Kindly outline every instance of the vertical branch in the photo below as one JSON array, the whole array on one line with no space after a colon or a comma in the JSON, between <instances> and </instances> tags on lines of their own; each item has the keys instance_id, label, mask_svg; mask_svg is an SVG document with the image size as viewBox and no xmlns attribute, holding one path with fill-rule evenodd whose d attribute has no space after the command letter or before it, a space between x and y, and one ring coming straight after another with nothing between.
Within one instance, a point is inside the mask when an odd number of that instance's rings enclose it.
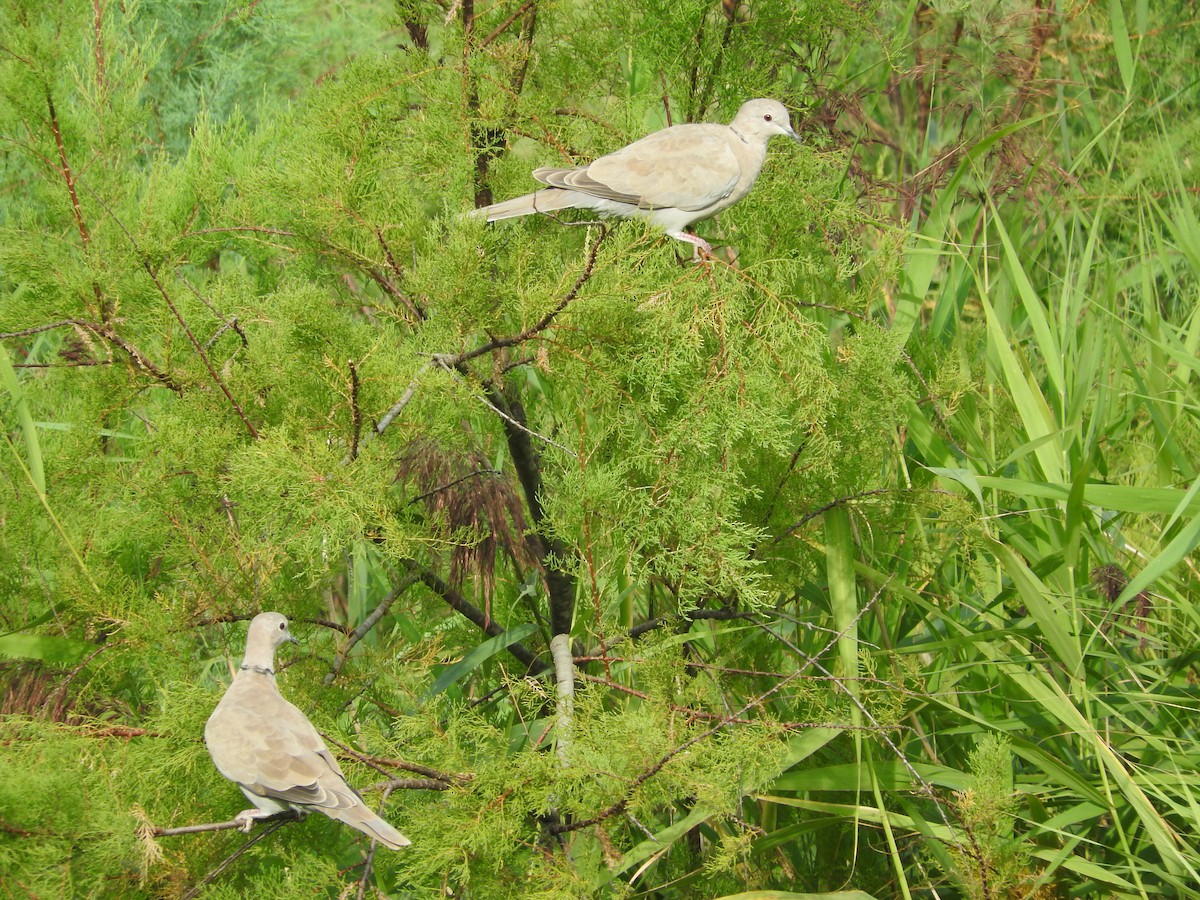
<instances>
[{"instance_id":1,"label":"vertical branch","mask_svg":"<svg viewBox=\"0 0 1200 900\"><path fill-rule=\"evenodd\" d=\"M479 109L479 97L470 68L469 56L472 51L488 47L520 17L521 25L518 41L520 60L506 93L513 101L512 113L521 94L528 70L537 18L537 2L528 0L505 21L484 38L476 43L474 35L475 17L474 0L462 0L462 13L464 32L464 50L463 73L468 114L472 119L469 129L469 148L474 154L475 165L474 184L474 200L476 207L489 205L494 199L487 181L491 161L504 153L506 142L506 127L489 127L474 121Z\"/></svg>"},{"instance_id":2,"label":"vertical branch","mask_svg":"<svg viewBox=\"0 0 1200 900\"><path fill-rule=\"evenodd\" d=\"M76 187L75 179L68 160L56 109L50 92L47 87L46 98L51 128L59 156L59 166L67 187L73 213L85 252L90 247L91 235L84 218ZM92 286L97 306L96 313L101 322L106 324L109 318L106 304L99 283L93 280Z\"/></svg>"},{"instance_id":3,"label":"vertical branch","mask_svg":"<svg viewBox=\"0 0 1200 900\"><path fill-rule=\"evenodd\" d=\"M731 42L734 31L735 21L735 16L727 13L725 27L722 33L720 47L710 66L696 100L696 108L694 112L694 120L701 121L706 117L709 105L713 100L713 93L722 68L726 52Z\"/></svg>"},{"instance_id":4,"label":"vertical branch","mask_svg":"<svg viewBox=\"0 0 1200 900\"><path fill-rule=\"evenodd\" d=\"M570 760L573 726L574 666L571 651L569 634L559 633L552 637L550 645L555 674L556 688L556 750L561 768L568 768L571 764Z\"/></svg>"},{"instance_id":5,"label":"vertical branch","mask_svg":"<svg viewBox=\"0 0 1200 900\"><path fill-rule=\"evenodd\" d=\"M102 20L103 8L100 0L93 0L94 34L95 38L94 50L97 74L97 81L100 87L104 88L106 82L102 32Z\"/></svg>"},{"instance_id":6,"label":"vertical branch","mask_svg":"<svg viewBox=\"0 0 1200 900\"><path fill-rule=\"evenodd\" d=\"M360 382L355 361L349 359L348 364L350 374L351 386L350 397L352 428L350 455L352 460L357 458L361 436L362 422L361 410L359 404L359 394Z\"/></svg>"},{"instance_id":7,"label":"vertical branch","mask_svg":"<svg viewBox=\"0 0 1200 900\"><path fill-rule=\"evenodd\" d=\"M501 412L509 447L535 527L530 534L530 541L536 557L541 561L549 597L551 634L550 646L555 673L556 691L556 742L560 766L569 767L573 716L574 678L575 674L570 644L570 633L574 618L575 578L563 567L571 552L560 540L546 533L544 512L541 503L542 482L539 456L525 427L526 417L522 404L513 392L503 393L488 385L487 390L491 400Z\"/></svg>"},{"instance_id":8,"label":"vertical branch","mask_svg":"<svg viewBox=\"0 0 1200 900\"><path fill-rule=\"evenodd\" d=\"M59 155L60 169L66 183L72 207L73 213L82 242L85 248L89 246L91 238L89 230L83 217L81 206L76 189L74 176L67 158L65 145L62 135L55 106L49 90L47 90L46 98L49 114L51 128Z\"/></svg>"}]
</instances>

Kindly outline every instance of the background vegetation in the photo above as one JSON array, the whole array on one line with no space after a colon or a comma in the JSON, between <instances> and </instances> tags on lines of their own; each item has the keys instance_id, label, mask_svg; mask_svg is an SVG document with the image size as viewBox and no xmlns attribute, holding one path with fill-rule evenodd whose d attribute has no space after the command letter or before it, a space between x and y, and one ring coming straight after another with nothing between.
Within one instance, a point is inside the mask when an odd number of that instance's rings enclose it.
<instances>
[{"instance_id":1,"label":"background vegetation","mask_svg":"<svg viewBox=\"0 0 1200 900\"><path fill-rule=\"evenodd\" d=\"M0 471L0 672L0 891L7 896L714 897L730 895L1010 898L1200 896L1197 664L1200 422L1197 11L1190 3L977 2L447 0L62 3L0 3ZM680 264L677 246L637 222L569 227L543 219L483 225L459 217L472 206L528 191L534 165L588 160L673 121L726 121L751 96L775 96L793 109L804 146L775 144L752 197L698 228L724 249L707 265ZM414 844L369 856L362 836L320 816L274 831L217 872L248 838L234 831L165 836L160 829L230 819L244 801L212 768L200 735L240 653L247 618L266 608L286 612L304 644L284 653L281 687L328 735L351 779Z\"/></svg>"}]
</instances>

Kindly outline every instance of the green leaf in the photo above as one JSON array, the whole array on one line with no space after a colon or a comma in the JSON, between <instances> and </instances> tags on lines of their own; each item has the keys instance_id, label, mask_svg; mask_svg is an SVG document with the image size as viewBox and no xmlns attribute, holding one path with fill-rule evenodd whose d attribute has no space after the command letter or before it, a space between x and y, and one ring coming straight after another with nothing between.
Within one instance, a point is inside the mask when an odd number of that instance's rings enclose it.
<instances>
[{"instance_id":1,"label":"green leaf","mask_svg":"<svg viewBox=\"0 0 1200 900\"><path fill-rule=\"evenodd\" d=\"M81 661L90 653L96 649L95 645L85 642L61 637L25 634L9 634L0 637L0 657L35 660L55 664L72 665Z\"/></svg>"},{"instance_id":2,"label":"green leaf","mask_svg":"<svg viewBox=\"0 0 1200 900\"><path fill-rule=\"evenodd\" d=\"M0 343L0 382L13 398L16 415L24 442L27 465L25 469L33 485L43 497L46 490L44 469L41 449L36 427L26 398L11 363L7 350Z\"/></svg>"},{"instance_id":3,"label":"green leaf","mask_svg":"<svg viewBox=\"0 0 1200 900\"><path fill-rule=\"evenodd\" d=\"M488 659L537 631L537 625L526 623L509 629L483 642L470 651L460 660L442 671L426 695L427 699L438 694L477 668Z\"/></svg>"}]
</instances>

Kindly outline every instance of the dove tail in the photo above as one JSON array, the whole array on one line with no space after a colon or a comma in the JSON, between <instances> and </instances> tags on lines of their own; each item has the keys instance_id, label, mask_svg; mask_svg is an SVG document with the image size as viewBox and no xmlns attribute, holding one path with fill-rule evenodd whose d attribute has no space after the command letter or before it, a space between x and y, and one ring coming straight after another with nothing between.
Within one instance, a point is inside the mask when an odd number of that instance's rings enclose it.
<instances>
[{"instance_id":1,"label":"dove tail","mask_svg":"<svg viewBox=\"0 0 1200 900\"><path fill-rule=\"evenodd\" d=\"M477 209L471 214L488 222L538 213L548 213L570 208L577 208L580 204L580 196L577 192L551 188L536 191L526 195Z\"/></svg>"},{"instance_id":2,"label":"dove tail","mask_svg":"<svg viewBox=\"0 0 1200 900\"><path fill-rule=\"evenodd\" d=\"M343 809L322 809L331 817L337 819L371 837L393 850L398 850L412 843L409 839L362 803Z\"/></svg>"}]
</instances>

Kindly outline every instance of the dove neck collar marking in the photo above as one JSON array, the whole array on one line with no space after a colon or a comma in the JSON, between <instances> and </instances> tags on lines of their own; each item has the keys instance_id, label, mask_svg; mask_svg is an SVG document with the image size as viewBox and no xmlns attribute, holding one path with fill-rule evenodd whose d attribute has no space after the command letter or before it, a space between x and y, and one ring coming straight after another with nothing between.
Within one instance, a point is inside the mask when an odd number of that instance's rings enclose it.
<instances>
[{"instance_id":1,"label":"dove neck collar marking","mask_svg":"<svg viewBox=\"0 0 1200 900\"><path fill-rule=\"evenodd\" d=\"M750 143L744 135L734 127L729 126L729 130L733 132L745 145Z\"/></svg>"},{"instance_id":2,"label":"dove neck collar marking","mask_svg":"<svg viewBox=\"0 0 1200 900\"><path fill-rule=\"evenodd\" d=\"M266 666L255 666L243 664L239 667L241 671L252 671L262 675L274 676L275 674L273 668Z\"/></svg>"}]
</instances>

